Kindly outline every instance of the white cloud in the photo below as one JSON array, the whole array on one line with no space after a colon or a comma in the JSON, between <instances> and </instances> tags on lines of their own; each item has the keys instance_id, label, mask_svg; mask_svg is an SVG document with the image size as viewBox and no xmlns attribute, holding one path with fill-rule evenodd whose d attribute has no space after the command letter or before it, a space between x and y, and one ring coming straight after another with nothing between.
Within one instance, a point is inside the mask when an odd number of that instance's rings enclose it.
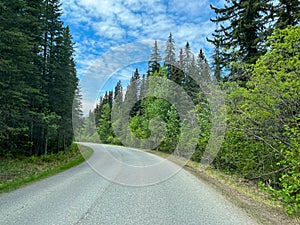
<instances>
[{"instance_id":1,"label":"white cloud","mask_svg":"<svg viewBox=\"0 0 300 225\"><path fill-rule=\"evenodd\" d=\"M91 101L86 101L82 100L82 103L83 113L86 117L88 115L89 111L93 111L95 108L97 103L98 102L94 101L89 102Z\"/></svg>"},{"instance_id":2,"label":"white cloud","mask_svg":"<svg viewBox=\"0 0 300 225\"><path fill-rule=\"evenodd\" d=\"M176 13L183 14L187 16L185 17L191 16L189 17L193 17L206 14L208 13L207 9L209 8L209 4L208 0L188 0L190 1L182 0L172 0L168 2L168 5L171 12Z\"/></svg>"},{"instance_id":3,"label":"white cloud","mask_svg":"<svg viewBox=\"0 0 300 225\"><path fill-rule=\"evenodd\" d=\"M107 38L115 40L119 40L125 37L126 31L116 23L113 23L113 21L109 22L103 21L101 22L97 22L92 25L96 35Z\"/></svg>"},{"instance_id":4,"label":"white cloud","mask_svg":"<svg viewBox=\"0 0 300 225\"><path fill-rule=\"evenodd\" d=\"M212 12L209 8L209 0L171 0L167 2L159 0L150 0L146 1L138 0L62 0L64 13L64 17L65 24L71 25L71 31L75 41L77 68L79 76L83 78L92 67L97 71L93 75L98 76L100 66L102 74L112 73L119 69L120 65L124 66L128 63L139 59L138 55L142 55L144 58L148 59L154 40L159 40L162 54L164 50L165 42L170 32L172 31L178 53L180 47L184 48L186 42L189 41L193 52L198 53L200 48L204 48L208 57L211 53L211 45L206 42L206 37L211 35L214 29L214 24L209 21L209 17ZM145 40L150 41L150 48L148 44L147 49L138 45L127 45L121 52L119 46L128 43L134 43ZM119 74L118 78L124 80L130 77L132 73L128 76L124 73L130 72L126 70ZM222 6L225 0L216 0L213 5ZM91 79L89 85L93 85L99 81L97 76L95 81ZM126 55L129 50L125 48L135 48L130 50L130 55ZM112 51L116 51L114 55L106 54ZM92 100L84 100L88 103ZM94 66L98 64L99 68Z\"/></svg>"}]
</instances>

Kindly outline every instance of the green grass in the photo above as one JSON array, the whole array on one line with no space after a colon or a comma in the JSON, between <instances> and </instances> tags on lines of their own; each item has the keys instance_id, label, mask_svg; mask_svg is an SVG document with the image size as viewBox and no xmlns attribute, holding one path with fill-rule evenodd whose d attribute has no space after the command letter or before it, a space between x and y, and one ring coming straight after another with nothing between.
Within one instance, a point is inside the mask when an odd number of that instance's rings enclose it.
<instances>
[{"instance_id":1,"label":"green grass","mask_svg":"<svg viewBox=\"0 0 300 225\"><path fill-rule=\"evenodd\" d=\"M90 157L91 157L93 153L92 149L84 146L80 146L80 151L76 144L72 144L68 150L60 152L57 154L51 154L40 156L25 157L13 158L0 158L0 193L8 192L14 190L23 186L40 180L54 175L58 173L80 164Z\"/></svg>"}]
</instances>

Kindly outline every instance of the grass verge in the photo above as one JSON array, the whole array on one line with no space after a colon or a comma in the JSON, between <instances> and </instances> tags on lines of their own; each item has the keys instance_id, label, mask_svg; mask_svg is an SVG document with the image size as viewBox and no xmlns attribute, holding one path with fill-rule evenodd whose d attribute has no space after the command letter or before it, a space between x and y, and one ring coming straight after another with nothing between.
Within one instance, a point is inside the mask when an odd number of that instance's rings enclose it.
<instances>
[{"instance_id":1,"label":"grass verge","mask_svg":"<svg viewBox=\"0 0 300 225\"><path fill-rule=\"evenodd\" d=\"M9 192L26 185L40 180L54 175L77 165L83 162L87 159L92 156L93 150L85 146L80 146L80 151L77 144L72 144L66 151L62 151L56 154L50 154L39 156L24 157L12 158L0 158L0 193Z\"/></svg>"}]
</instances>

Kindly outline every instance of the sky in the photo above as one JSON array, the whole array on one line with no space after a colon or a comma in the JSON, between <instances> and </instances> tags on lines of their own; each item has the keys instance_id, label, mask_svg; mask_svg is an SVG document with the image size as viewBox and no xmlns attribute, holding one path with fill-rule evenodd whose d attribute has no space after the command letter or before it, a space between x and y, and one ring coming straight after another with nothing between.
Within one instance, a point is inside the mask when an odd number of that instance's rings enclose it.
<instances>
[{"instance_id":1,"label":"sky","mask_svg":"<svg viewBox=\"0 0 300 225\"><path fill-rule=\"evenodd\" d=\"M207 58L209 59L213 53L213 46L206 41L206 37L210 37L215 28L215 24L209 21L211 17L215 17L214 13L210 8L210 4L220 7L224 6L225 0L172 0L168 1L162 0L61 0L63 13L62 19L65 25L69 25L75 44L75 56L77 72L82 95L83 110L85 114L91 109L93 109L99 98L105 91L112 90L118 80L121 80L124 87L125 87L137 66L142 74L146 71L145 64L149 58L154 41L158 41L162 57L165 48L165 44L170 32L172 32L176 47L177 55L180 49L185 47L186 41L190 43L191 49L196 55L202 47Z\"/></svg>"}]
</instances>

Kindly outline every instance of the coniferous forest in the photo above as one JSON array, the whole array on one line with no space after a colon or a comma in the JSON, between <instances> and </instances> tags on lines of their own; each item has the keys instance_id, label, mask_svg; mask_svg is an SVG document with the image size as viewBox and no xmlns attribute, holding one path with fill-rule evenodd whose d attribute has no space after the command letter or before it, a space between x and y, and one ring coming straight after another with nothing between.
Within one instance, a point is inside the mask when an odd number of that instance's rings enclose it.
<instances>
[{"instance_id":1,"label":"coniferous forest","mask_svg":"<svg viewBox=\"0 0 300 225\"><path fill-rule=\"evenodd\" d=\"M215 121L212 115L212 109L205 85L201 86L191 74L196 74L202 82L218 84L223 94L227 113L224 120L226 131L220 150L213 161L212 166L229 174L233 174L256 183L262 189L267 190L271 197L284 202L288 213L299 214L300 208L300 31L299 23L300 9L298 0L280 0L275 2L268 0L227 0L223 8L211 7L216 16L210 19L216 27L211 37L206 38L214 47L214 56L206 56L201 48L194 56L189 41L181 49L176 48L172 33L167 37L165 49L159 49L157 41L153 43L152 53L149 57L147 73L141 75L138 68L133 72L128 87L122 87L122 83L118 82L113 90L109 91L102 97L94 110L90 112L79 132L79 137L95 137L103 143L140 147L139 142L144 147L172 154L180 146L188 148L195 146L191 159L200 163L211 135L211 129ZM61 5L59 0L0 0L0 157L11 157L19 155L32 156L58 152L67 148L74 140L72 120L81 125L82 119L81 106L74 57L74 45L69 27L64 25L61 19ZM186 109L186 118L196 115L200 134L195 141L194 135L181 137L185 129L193 131L193 126L188 127L177 108L170 100L153 96L172 96L181 107ZM97 128L93 132L94 121ZM195 107L190 109L190 102Z\"/></svg>"},{"instance_id":2,"label":"coniferous forest","mask_svg":"<svg viewBox=\"0 0 300 225\"><path fill-rule=\"evenodd\" d=\"M216 24L216 28L211 38L207 38L215 47L212 64L209 64L201 49L195 57L191 52L190 46L188 42L180 49L176 49L171 32L166 42L165 49L159 49L156 41L153 45L152 53L149 57L148 70L145 74L140 74L138 68L132 72L130 84L123 88L121 82L117 83L114 90L106 92L101 98L94 111L89 114L95 121L98 134L102 143L121 144L137 147L147 147L170 153L174 152L179 143L183 123L174 105L162 98L151 97L151 93L157 93L156 86L163 96L167 96L174 91L168 84L167 80L174 82L182 87L185 93L189 95L195 107L194 111L187 112L197 114L200 132L195 151L191 156L192 160L200 162L211 134L212 118L211 108L203 87L200 87L190 75L196 71L202 81L207 79L211 82L217 82L221 88L225 98L227 114L226 119L226 132L221 148L213 162L213 167L257 183L260 188L268 191L274 199L279 199L284 202L289 213L299 213L300 201L300 85L300 50L299 5L298 1L281 1L276 5L271 1L228 1L222 9L210 5L216 16L210 20ZM151 136L153 142L160 140L158 147L142 141ZM182 105L186 104L185 100L178 91L174 96ZM129 114L129 124L121 120ZM189 145L193 140L187 138L184 144ZM158 132L152 135L151 126ZM121 104L133 106L123 108ZM160 77L158 81L150 78ZM166 126L160 126L163 120ZM144 143L140 146L137 142ZM159 53L164 50L164 54Z\"/></svg>"},{"instance_id":3,"label":"coniferous forest","mask_svg":"<svg viewBox=\"0 0 300 225\"><path fill-rule=\"evenodd\" d=\"M31 156L57 152L65 149L73 142L72 111L73 100L76 93L78 81L76 74L72 37L68 26L64 26L61 17L61 5L59 0L0 0L0 74L0 85L1 89L0 96L0 156L21 155ZM80 115L80 107L75 107L79 115Z\"/></svg>"}]
</instances>

